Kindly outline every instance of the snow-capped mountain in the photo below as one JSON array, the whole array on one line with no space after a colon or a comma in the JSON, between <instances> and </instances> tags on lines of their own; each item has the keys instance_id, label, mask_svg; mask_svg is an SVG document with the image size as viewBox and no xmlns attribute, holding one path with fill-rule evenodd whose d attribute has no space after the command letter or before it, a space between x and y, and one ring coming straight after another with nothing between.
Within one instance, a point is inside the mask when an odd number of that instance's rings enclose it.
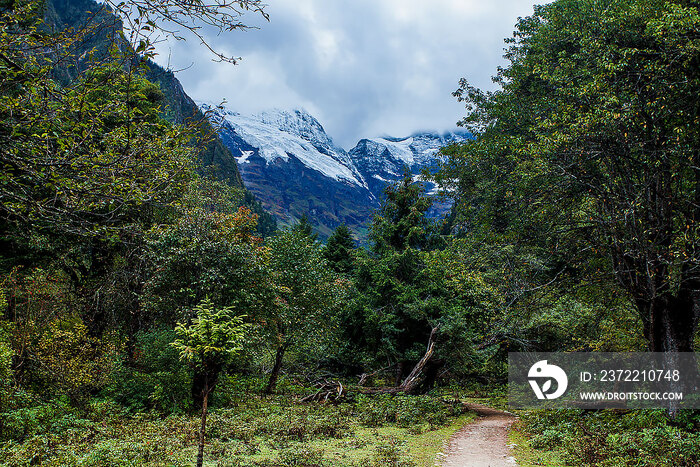
<instances>
[{"instance_id":1,"label":"snow-capped mountain","mask_svg":"<svg viewBox=\"0 0 700 467\"><path fill-rule=\"evenodd\" d=\"M222 134L236 135L251 147L257 149L257 155L265 160L267 164L274 164L278 158L287 163L291 157L298 159L303 165L319 172L328 178L365 187L364 181L353 165L345 150L336 146L318 121L305 110L284 111L280 110L267 111L256 115L248 116L202 103L201 109L209 113L212 122L218 126ZM256 153L256 150L243 150L239 148L240 156L235 155L239 164L250 163L249 157Z\"/></svg>"},{"instance_id":2,"label":"snow-capped mountain","mask_svg":"<svg viewBox=\"0 0 700 467\"><path fill-rule=\"evenodd\" d=\"M436 165L439 148L447 144L467 140L468 134L453 134L421 133L402 139L388 137L364 139L348 152L336 145L317 120L304 110L271 110L255 115L243 115L224 108L200 103L201 108L216 127L222 140L236 158L241 175L247 188L253 192L267 210L275 215L282 225L290 224L306 214L322 236L328 236L340 223L345 223L363 238L372 213L378 207L385 185L401 178L405 167L416 176L422 169Z\"/></svg>"},{"instance_id":3,"label":"snow-capped mountain","mask_svg":"<svg viewBox=\"0 0 700 467\"><path fill-rule=\"evenodd\" d=\"M427 132L421 132L405 138L384 137L368 139L362 139L354 148L349 151L349 155L357 169L365 178L368 187L376 196L380 196L385 185L401 178L406 168L413 174L417 176L424 168L432 168L436 166L439 158L439 149L447 145L466 141L470 136L467 132L442 134ZM428 190L432 191L435 187L429 184Z\"/></svg>"},{"instance_id":4,"label":"snow-capped mountain","mask_svg":"<svg viewBox=\"0 0 700 467\"><path fill-rule=\"evenodd\" d=\"M256 197L267 211L273 214L281 225L289 225L306 214L322 236L328 236L340 223L345 223L362 235L362 226L378 203L346 151L335 145L318 121L304 110L287 111L273 110L250 116L205 104L200 104L202 109L216 127L222 140L237 159L239 170L246 186Z\"/></svg>"}]
</instances>

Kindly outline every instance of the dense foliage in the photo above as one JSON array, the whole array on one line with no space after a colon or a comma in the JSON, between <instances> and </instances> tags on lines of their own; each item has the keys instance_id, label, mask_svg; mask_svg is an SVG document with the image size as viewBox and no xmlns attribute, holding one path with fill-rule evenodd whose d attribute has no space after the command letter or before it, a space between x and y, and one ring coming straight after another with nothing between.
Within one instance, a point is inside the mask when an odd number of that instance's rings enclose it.
<instances>
[{"instance_id":1,"label":"dense foliage","mask_svg":"<svg viewBox=\"0 0 700 467\"><path fill-rule=\"evenodd\" d=\"M237 465L366 465L412 465L401 443L441 429L463 410L435 395L462 396L465 383L488 389L505 382L507 351L588 351L695 350L700 307L698 224L700 213L699 109L700 17L695 3L648 0L555 1L520 21L496 80L501 89L486 94L463 81L455 95L467 104L466 124L476 139L443 149L446 160L436 177L457 200L447 222L429 218L433 200L410 174L388 188L369 228L369 245L359 248L347 226L339 225L324 246L307 218L280 232L242 186L233 160L211 136L202 115L184 116L192 105L168 75L149 65L149 32L174 19L188 22L198 15L222 29L242 29L242 12L264 13L259 1L222 3L125 1L112 5L132 27L129 38L109 10L87 15L84 4L11 0L0 5L0 369L0 459L15 465L119 465L183 463L195 458ZM697 465L699 422L695 413L599 413L559 412L526 415L523 426L539 449L558 449L574 465ZM370 450L351 462L323 452L322 445L338 449ZM334 401L337 407L307 401Z\"/></svg>"},{"instance_id":2,"label":"dense foliage","mask_svg":"<svg viewBox=\"0 0 700 467\"><path fill-rule=\"evenodd\" d=\"M499 89L485 93L462 80L455 96L466 104L467 116L460 122L476 135L474 141L444 149L447 160L437 178L457 196L452 231L463 238L471 259L486 266L486 277L502 276L498 289L507 300L493 337L507 341L508 349L693 352L696 348L700 307L698 248L700 173L698 169L700 63L698 3L690 1L614 0L590 1L560 0L536 8L532 16L520 19L505 55L508 62L493 78ZM671 405L672 422L659 413L608 414L546 413L533 415L526 424L539 448L562 449L571 465L694 465L698 462L697 431L693 413L680 413Z\"/></svg>"},{"instance_id":3,"label":"dense foliage","mask_svg":"<svg viewBox=\"0 0 700 467\"><path fill-rule=\"evenodd\" d=\"M475 142L453 152L444 177L458 180L463 220L491 227L507 242L535 250L559 274L578 280L585 277L617 284L637 310L651 351L691 351L698 320L698 203L700 174L698 168L698 57L700 53L697 33L700 17L692 2L628 1L591 2L561 1L538 8L533 16L520 20L506 56L511 63L495 77L502 89L486 94L463 82L456 95L467 103L469 113L462 123L480 134Z\"/></svg>"}]
</instances>

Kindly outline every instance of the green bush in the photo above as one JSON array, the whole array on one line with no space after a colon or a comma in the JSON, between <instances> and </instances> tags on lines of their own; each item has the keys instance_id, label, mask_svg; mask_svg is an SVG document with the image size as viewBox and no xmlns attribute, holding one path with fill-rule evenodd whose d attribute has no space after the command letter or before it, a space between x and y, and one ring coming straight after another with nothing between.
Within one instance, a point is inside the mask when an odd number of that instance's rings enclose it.
<instances>
[{"instance_id":1,"label":"green bush","mask_svg":"<svg viewBox=\"0 0 700 467\"><path fill-rule=\"evenodd\" d=\"M700 465L700 433L696 428L697 414L691 411L685 412L675 421L670 421L663 410L640 410L622 414L611 411L585 412L574 410L548 411L532 412L523 416L526 430L532 434L531 444L534 448L546 450L560 449L570 465L585 466L616 467L687 467Z\"/></svg>"},{"instance_id":2,"label":"green bush","mask_svg":"<svg viewBox=\"0 0 700 467\"><path fill-rule=\"evenodd\" d=\"M428 423L432 427L444 425L450 416L458 414L461 409L447 404L440 400L429 396L396 396L385 394L373 396L362 395L358 396L355 409L359 420L362 425L370 427L379 427L391 422L401 427L409 427Z\"/></svg>"},{"instance_id":3,"label":"green bush","mask_svg":"<svg viewBox=\"0 0 700 467\"><path fill-rule=\"evenodd\" d=\"M192 408L191 391L191 373L179 363L178 351L169 344L176 338L173 330L155 330L137 333L132 364L126 365L123 359L116 367L113 382L102 392L133 412L139 412L154 408L164 413L184 413Z\"/></svg>"},{"instance_id":4,"label":"green bush","mask_svg":"<svg viewBox=\"0 0 700 467\"><path fill-rule=\"evenodd\" d=\"M287 449L280 452L279 457L279 463L276 465L287 467L322 467L330 464L324 461L324 451L306 447L308 448L296 449Z\"/></svg>"},{"instance_id":5,"label":"green bush","mask_svg":"<svg viewBox=\"0 0 700 467\"><path fill-rule=\"evenodd\" d=\"M666 426L660 426L639 431L631 431L619 433L612 433L607 436L606 450L604 454L608 458L601 461L599 465L608 467L619 466L662 467L688 467L700 465L700 434L684 432L676 427Z\"/></svg>"},{"instance_id":6,"label":"green bush","mask_svg":"<svg viewBox=\"0 0 700 467\"><path fill-rule=\"evenodd\" d=\"M416 463L410 459L406 459L406 456L399 444L395 439L390 439L388 442L378 446L371 462L371 467L415 467Z\"/></svg>"},{"instance_id":7,"label":"green bush","mask_svg":"<svg viewBox=\"0 0 700 467\"><path fill-rule=\"evenodd\" d=\"M56 399L46 402L39 402L27 394L22 394L22 404L2 414L3 429L0 435L0 440L22 441L32 437L55 432L64 428L63 423L75 417L76 409L72 407L66 397Z\"/></svg>"},{"instance_id":8,"label":"green bush","mask_svg":"<svg viewBox=\"0 0 700 467\"><path fill-rule=\"evenodd\" d=\"M212 438L236 439L246 441L252 441L257 435L280 441L303 441L316 438L342 438L348 430L349 424L347 407L340 406L330 411L321 406L311 405L284 405L268 401L260 404L253 402L240 409L221 409L211 413L209 421L209 433Z\"/></svg>"}]
</instances>

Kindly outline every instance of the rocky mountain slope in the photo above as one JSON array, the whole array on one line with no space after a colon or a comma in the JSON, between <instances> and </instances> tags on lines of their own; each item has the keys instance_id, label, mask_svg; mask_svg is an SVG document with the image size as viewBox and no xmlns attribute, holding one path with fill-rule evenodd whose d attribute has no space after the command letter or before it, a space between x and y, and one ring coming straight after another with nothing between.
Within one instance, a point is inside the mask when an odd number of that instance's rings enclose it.
<instances>
[{"instance_id":1,"label":"rocky mountain slope","mask_svg":"<svg viewBox=\"0 0 700 467\"><path fill-rule=\"evenodd\" d=\"M275 215L280 223L289 225L306 214L322 237L329 235L335 227L345 222L362 240L373 211L378 207L385 185L401 178L405 168L417 177L422 169L435 167L439 148L450 143L466 141L467 133L419 133L407 138L384 138L362 139L350 152L338 147L316 119L304 110L271 110L255 115L246 115L208 104L201 104L202 109L217 128L221 139L237 160L239 170L246 186L253 192L267 210ZM442 215L449 206L443 204L434 213Z\"/></svg>"},{"instance_id":2,"label":"rocky mountain slope","mask_svg":"<svg viewBox=\"0 0 700 467\"><path fill-rule=\"evenodd\" d=\"M64 57L60 65L54 68L54 78L64 86L68 86L91 62L86 61L87 51L91 51L91 60L98 62L111 63L115 60L111 53L112 46L116 44L124 52L134 53L130 46L121 36L122 22L104 4L89 0L47 0L44 6L44 17L45 27L59 31L68 29L89 31L70 57ZM276 227L274 218L266 213L250 192L246 191L235 159L219 137L208 138L207 143L198 148L196 166L200 172L225 182L234 187L244 189L244 201L259 217L259 231L265 235L272 233ZM188 96L179 81L171 71L166 70L149 60L138 69L149 81L159 84L163 95L162 107L165 118L177 124L196 123L203 135L216 134L195 102Z\"/></svg>"},{"instance_id":3,"label":"rocky mountain slope","mask_svg":"<svg viewBox=\"0 0 700 467\"><path fill-rule=\"evenodd\" d=\"M439 149L450 144L464 142L469 138L468 132L440 134L429 132L420 132L409 137L401 138L384 137L369 139L362 139L354 148L349 151L349 156L360 173L365 177L368 188L379 197L386 185L401 178L406 168L413 174L417 176L424 169L432 169L437 168ZM426 182L428 192L435 193L435 186Z\"/></svg>"}]
</instances>

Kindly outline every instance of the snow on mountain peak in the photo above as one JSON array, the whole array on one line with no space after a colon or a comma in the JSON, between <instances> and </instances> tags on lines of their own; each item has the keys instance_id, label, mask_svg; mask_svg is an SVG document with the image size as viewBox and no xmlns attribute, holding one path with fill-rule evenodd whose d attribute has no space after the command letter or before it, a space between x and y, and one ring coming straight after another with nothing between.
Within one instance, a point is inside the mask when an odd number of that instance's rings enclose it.
<instances>
[{"instance_id":1,"label":"snow on mountain peak","mask_svg":"<svg viewBox=\"0 0 700 467\"><path fill-rule=\"evenodd\" d=\"M451 133L441 134L429 132L420 132L404 138L395 138L387 136L361 140L356 147L349 151L349 155L362 174L383 174L391 176L400 176L405 166L412 170L433 165L439 157L439 148L454 142L464 142L469 138L468 134Z\"/></svg>"},{"instance_id":2,"label":"snow on mountain peak","mask_svg":"<svg viewBox=\"0 0 700 467\"><path fill-rule=\"evenodd\" d=\"M336 146L318 121L305 110L288 111L275 109L248 116L220 108L215 108L208 104L200 104L201 109L208 113L209 119L223 131L232 131L250 146L258 150L258 154L269 164L279 159L288 163L290 156L294 157L306 166L330 178L365 187L365 182L344 150ZM245 163L251 155L242 152L239 162Z\"/></svg>"}]
</instances>

